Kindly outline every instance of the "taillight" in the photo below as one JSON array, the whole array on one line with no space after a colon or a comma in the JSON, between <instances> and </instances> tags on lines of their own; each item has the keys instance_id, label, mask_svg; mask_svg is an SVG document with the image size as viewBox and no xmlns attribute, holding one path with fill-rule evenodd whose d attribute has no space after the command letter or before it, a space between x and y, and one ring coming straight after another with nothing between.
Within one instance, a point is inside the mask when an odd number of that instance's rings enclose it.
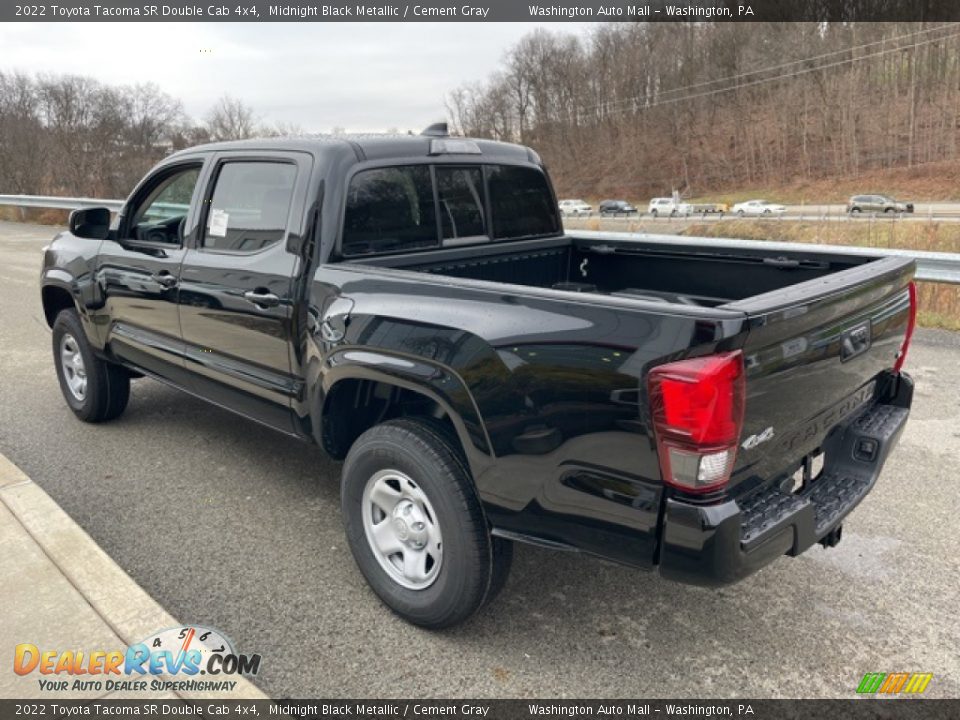
<instances>
[{"instance_id":1,"label":"taillight","mask_svg":"<svg viewBox=\"0 0 960 720\"><path fill-rule=\"evenodd\" d=\"M733 467L742 426L745 392L744 368L742 353L737 351L669 363L653 368L648 375L648 387L661 470L665 482L689 492L702 493L717 489L728 482Z\"/></svg>"},{"instance_id":2,"label":"taillight","mask_svg":"<svg viewBox=\"0 0 960 720\"><path fill-rule=\"evenodd\" d=\"M909 312L907 326L904 338L893 368L893 373L899 373L903 366L909 348L916 323L917 307L917 294L915 282L911 281L908 286L909 298Z\"/></svg>"}]
</instances>

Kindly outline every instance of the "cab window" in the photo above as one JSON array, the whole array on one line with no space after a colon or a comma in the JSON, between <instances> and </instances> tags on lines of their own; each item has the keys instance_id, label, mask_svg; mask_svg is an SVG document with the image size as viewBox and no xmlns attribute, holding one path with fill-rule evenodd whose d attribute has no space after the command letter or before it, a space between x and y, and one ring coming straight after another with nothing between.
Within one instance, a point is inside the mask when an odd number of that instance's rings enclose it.
<instances>
[{"instance_id":1,"label":"cab window","mask_svg":"<svg viewBox=\"0 0 960 720\"><path fill-rule=\"evenodd\" d=\"M360 255L393 252L438 246L437 220L429 165L416 165L385 168L363 171L354 176L349 186L343 231L342 248L344 255Z\"/></svg>"},{"instance_id":2,"label":"cab window","mask_svg":"<svg viewBox=\"0 0 960 720\"><path fill-rule=\"evenodd\" d=\"M160 180L149 190L132 213L129 234L132 239L178 245L183 241L183 228L200 172L201 165L197 164L179 168L162 176Z\"/></svg>"},{"instance_id":3,"label":"cab window","mask_svg":"<svg viewBox=\"0 0 960 720\"><path fill-rule=\"evenodd\" d=\"M219 251L248 253L257 252L280 242L285 237L298 169L293 163L270 161L229 161L220 166L210 201L202 244L203 248Z\"/></svg>"},{"instance_id":4,"label":"cab window","mask_svg":"<svg viewBox=\"0 0 960 720\"><path fill-rule=\"evenodd\" d=\"M544 174L538 168L498 165L455 166L451 165L410 165L360 171L352 179L348 188L340 250L344 256L393 253L455 245L464 245L499 240L558 234L560 229L557 207Z\"/></svg>"},{"instance_id":5,"label":"cab window","mask_svg":"<svg viewBox=\"0 0 960 720\"><path fill-rule=\"evenodd\" d=\"M437 167L436 178L442 235L445 245L456 244L447 241L466 240L486 240L485 205L485 192L482 172L479 167L465 168L455 168Z\"/></svg>"},{"instance_id":6,"label":"cab window","mask_svg":"<svg viewBox=\"0 0 960 720\"><path fill-rule=\"evenodd\" d=\"M494 239L503 239L550 235L559 232L560 224L545 175L537 169L527 167L507 166L490 166L487 171Z\"/></svg>"}]
</instances>

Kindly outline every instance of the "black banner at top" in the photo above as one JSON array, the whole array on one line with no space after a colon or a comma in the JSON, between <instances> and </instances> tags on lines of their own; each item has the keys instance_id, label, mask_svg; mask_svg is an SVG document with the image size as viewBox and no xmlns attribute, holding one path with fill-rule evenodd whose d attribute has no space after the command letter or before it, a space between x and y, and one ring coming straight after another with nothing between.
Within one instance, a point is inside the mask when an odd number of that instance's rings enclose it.
<instances>
[{"instance_id":1,"label":"black banner at top","mask_svg":"<svg viewBox=\"0 0 960 720\"><path fill-rule=\"evenodd\" d=\"M416 3L397 0L222 0L212 3L207 0L169 0L157 3L116 0L64 0L53 3L0 3L0 21L55 22L139 21L154 22L282 22L297 21L326 22L434 22L438 21L473 22L542 22L546 21L607 22L682 22L705 21L742 22L871 22L888 21L947 22L960 21L960 0L685 0L448 0L420 0Z\"/></svg>"},{"instance_id":2,"label":"black banner at top","mask_svg":"<svg viewBox=\"0 0 960 720\"><path fill-rule=\"evenodd\" d=\"M737 718L747 720L954 720L960 707L960 700L893 699L889 700L630 700L576 699L554 700L355 699L235 700L226 697L201 700L182 698L167 700L0 700L0 718L26 717L59 720L78 717L96 719L122 716L154 720L206 719L243 720L250 718L285 720L609 720L615 718L642 720L680 718Z\"/></svg>"}]
</instances>

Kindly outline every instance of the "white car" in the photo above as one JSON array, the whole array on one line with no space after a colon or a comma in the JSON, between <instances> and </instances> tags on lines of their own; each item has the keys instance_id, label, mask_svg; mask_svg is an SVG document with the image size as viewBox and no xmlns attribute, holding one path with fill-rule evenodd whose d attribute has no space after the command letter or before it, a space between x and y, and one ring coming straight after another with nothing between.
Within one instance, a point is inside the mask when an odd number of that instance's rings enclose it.
<instances>
[{"instance_id":1,"label":"white car","mask_svg":"<svg viewBox=\"0 0 960 720\"><path fill-rule=\"evenodd\" d=\"M592 211L592 207L582 200L576 199L567 199L559 201L558 205L562 216L578 217L579 216L589 216Z\"/></svg>"},{"instance_id":2,"label":"white car","mask_svg":"<svg viewBox=\"0 0 960 720\"><path fill-rule=\"evenodd\" d=\"M783 215L786 211L786 207L783 205L771 203L764 200L752 200L735 204L730 211L740 216L751 215L755 216L772 215Z\"/></svg>"},{"instance_id":3,"label":"white car","mask_svg":"<svg viewBox=\"0 0 960 720\"><path fill-rule=\"evenodd\" d=\"M675 201L672 197L652 198L649 203L647 213L654 217L661 216L689 215L691 209L688 203Z\"/></svg>"}]
</instances>

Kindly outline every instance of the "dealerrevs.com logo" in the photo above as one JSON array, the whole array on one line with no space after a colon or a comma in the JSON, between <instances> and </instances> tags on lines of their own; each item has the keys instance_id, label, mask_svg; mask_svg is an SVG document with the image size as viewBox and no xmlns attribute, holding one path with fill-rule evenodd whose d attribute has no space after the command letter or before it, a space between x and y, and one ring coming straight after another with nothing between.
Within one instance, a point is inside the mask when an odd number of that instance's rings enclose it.
<instances>
[{"instance_id":1,"label":"dealerrevs.com logo","mask_svg":"<svg viewBox=\"0 0 960 720\"><path fill-rule=\"evenodd\" d=\"M262 657L258 654L238 654L228 638L216 630L200 626L189 626L163 630L122 650L46 649L31 643L17 644L14 654L14 672L21 676L39 675L37 680L42 691L232 691L238 683L230 677L258 674Z\"/></svg>"}]
</instances>

